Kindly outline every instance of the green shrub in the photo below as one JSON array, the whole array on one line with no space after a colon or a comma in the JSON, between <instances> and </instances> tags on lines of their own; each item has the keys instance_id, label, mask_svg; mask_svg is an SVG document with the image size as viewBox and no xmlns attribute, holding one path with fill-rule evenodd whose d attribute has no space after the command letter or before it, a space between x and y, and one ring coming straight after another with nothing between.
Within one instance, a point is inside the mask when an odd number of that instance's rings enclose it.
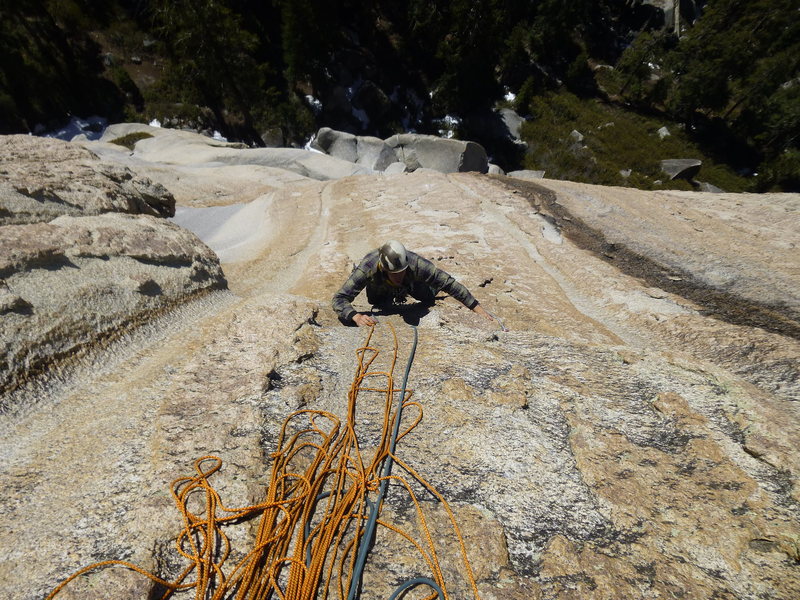
<instances>
[{"instance_id":1,"label":"green shrub","mask_svg":"<svg viewBox=\"0 0 800 600\"><path fill-rule=\"evenodd\" d=\"M759 191L795 191L800 190L800 151L794 150L787 150L779 156L772 160L764 163L761 167L761 172L757 180L757 187Z\"/></svg>"},{"instance_id":2,"label":"green shrub","mask_svg":"<svg viewBox=\"0 0 800 600\"><path fill-rule=\"evenodd\" d=\"M144 132L134 132L110 141L111 143L126 147L130 150L134 149L136 143L141 140L154 137L150 133Z\"/></svg>"},{"instance_id":3,"label":"green shrub","mask_svg":"<svg viewBox=\"0 0 800 600\"><path fill-rule=\"evenodd\" d=\"M704 162L698 178L728 191L746 191L750 189L750 181L734 173L729 167L717 163L688 138L680 124L639 114L596 99L582 99L565 91L560 91L537 96L530 101L531 118L522 125L521 136L528 145L528 152L524 160L525 168L546 171L547 177L607 185L617 185L647 189L693 189L689 182L668 180L661 170L660 160L675 158L698 158ZM661 139L656 131L666 124L671 134ZM569 136L574 129L582 134L584 138L579 142ZM632 173L624 178L619 172L629 169Z\"/></svg>"}]
</instances>

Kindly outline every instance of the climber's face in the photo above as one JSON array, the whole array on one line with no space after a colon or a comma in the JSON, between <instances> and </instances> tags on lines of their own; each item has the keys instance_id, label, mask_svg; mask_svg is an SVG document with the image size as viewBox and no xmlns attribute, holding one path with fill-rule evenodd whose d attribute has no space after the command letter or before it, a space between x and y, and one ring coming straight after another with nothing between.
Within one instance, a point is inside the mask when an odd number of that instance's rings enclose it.
<instances>
[{"instance_id":1,"label":"climber's face","mask_svg":"<svg viewBox=\"0 0 800 600\"><path fill-rule=\"evenodd\" d=\"M394 273L386 273L389 279L393 285L397 286L401 285L404 279L407 269Z\"/></svg>"}]
</instances>

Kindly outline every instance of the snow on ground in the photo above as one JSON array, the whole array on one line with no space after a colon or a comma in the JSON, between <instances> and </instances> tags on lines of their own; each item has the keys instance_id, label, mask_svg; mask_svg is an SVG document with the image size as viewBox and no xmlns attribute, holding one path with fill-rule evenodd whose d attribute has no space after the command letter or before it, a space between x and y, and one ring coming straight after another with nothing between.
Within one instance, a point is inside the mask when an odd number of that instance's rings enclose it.
<instances>
[{"instance_id":1,"label":"snow on ground","mask_svg":"<svg viewBox=\"0 0 800 600\"><path fill-rule=\"evenodd\" d=\"M92 142L100 138L108 124L107 119L97 116L92 116L85 119L74 117L63 127L48 132L44 132L44 127L40 125L36 127L34 133L39 136L46 137L55 138L67 141L71 141L75 136L83 134Z\"/></svg>"}]
</instances>

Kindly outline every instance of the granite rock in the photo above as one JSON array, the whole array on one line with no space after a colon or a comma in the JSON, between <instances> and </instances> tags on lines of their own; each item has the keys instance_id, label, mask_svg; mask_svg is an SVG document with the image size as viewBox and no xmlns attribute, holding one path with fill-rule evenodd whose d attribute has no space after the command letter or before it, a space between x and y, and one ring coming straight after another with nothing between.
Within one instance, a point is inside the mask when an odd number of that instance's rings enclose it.
<instances>
[{"instance_id":1,"label":"granite rock","mask_svg":"<svg viewBox=\"0 0 800 600\"><path fill-rule=\"evenodd\" d=\"M174 215L175 199L164 187L145 177L138 177L127 168L103 162L92 152L78 145L54 139L20 135L0 136L0 225L18 224L50 221L62 215L93 215L111 212L120 212L167 217Z\"/></svg>"},{"instance_id":2,"label":"granite rock","mask_svg":"<svg viewBox=\"0 0 800 600\"><path fill-rule=\"evenodd\" d=\"M48 223L3 226L0 230L0 276L3 280L3 315L0 331L4 359L0 363L0 392L9 392L34 375L51 368L55 362L76 356L89 347L118 334L126 328L141 323L161 311L200 293L225 287L225 281L216 256L192 234L164 220L148 216L107 213L88 217L61 216Z\"/></svg>"},{"instance_id":3,"label":"granite rock","mask_svg":"<svg viewBox=\"0 0 800 600\"><path fill-rule=\"evenodd\" d=\"M367 167L374 171L383 171L390 165L397 161L397 157L393 149L385 142L379 138L367 136L358 136L324 127L318 131L313 143L314 147L331 156Z\"/></svg>"},{"instance_id":4,"label":"granite rock","mask_svg":"<svg viewBox=\"0 0 800 600\"><path fill-rule=\"evenodd\" d=\"M426 168L443 173L474 171L485 174L488 170L488 159L485 151L482 146L474 142L440 138L434 136L414 134L397 134L385 140L386 144L393 148L399 160L407 165L410 172L420 168Z\"/></svg>"},{"instance_id":5,"label":"granite rock","mask_svg":"<svg viewBox=\"0 0 800 600\"><path fill-rule=\"evenodd\" d=\"M508 176L523 179L541 179L544 177L545 171L539 170L518 170L507 173Z\"/></svg>"},{"instance_id":6,"label":"granite rock","mask_svg":"<svg viewBox=\"0 0 800 600\"><path fill-rule=\"evenodd\" d=\"M112 140L127 134L143 131L153 136L137 142L132 156L140 163L161 163L173 166L187 166L201 164L214 167L227 166L247 166L275 168L309 178L320 180L336 179L357 174L371 174L372 169L314 151L292 148L249 148L242 144L218 140L196 133L172 129L154 127L138 124L118 124L108 127L97 146L102 147ZM86 144L91 149L93 144Z\"/></svg>"},{"instance_id":7,"label":"granite rock","mask_svg":"<svg viewBox=\"0 0 800 600\"><path fill-rule=\"evenodd\" d=\"M692 180L698 173L702 165L702 161L695 159L668 159L661 161L661 165L662 171L668 175L671 180L680 179Z\"/></svg>"},{"instance_id":8,"label":"granite rock","mask_svg":"<svg viewBox=\"0 0 800 600\"><path fill-rule=\"evenodd\" d=\"M197 227L220 254L231 292L212 293L174 309L56 379L40 378L24 387L38 398L19 414L2 414L0 535L10 550L0 557L6 598L40 599L58 580L95 559L124 558L170 578L185 564L170 546L180 524L167 492L170 480L190 473L195 459L213 453L226 462L214 480L227 507L263 500L278 436L287 416L300 407L346 415L350 385L367 331L339 323L329 301L359 259L387 238L397 238L461 281L504 326L485 320L444 295L430 309L411 304L376 313L379 321L370 344L382 352L373 364L377 372L392 368L394 327L398 341L395 383L410 353L414 324L420 337L408 384L414 392L400 425L420 423L400 441L381 521L409 534L410 540L382 525L364 577L363 600L386 598L407 577L432 575L411 538L428 547L425 522L451 597L473 597L456 533L433 487L451 504L482 599L518 599L695 597L792 600L800 594L798 413L800 348L797 258L800 206L796 195L656 192L469 173L442 173L422 168L412 173L292 183L235 211L184 208L219 224ZM92 587L120 599L154 594L138 577L104 570L78 582L65 593L88 598ZM355 425L365 457L380 438L384 410L378 392L359 394ZM8 278L0 291L2 320L37 305ZM235 561L253 544L253 524L231 527ZM137 163L139 169L201 168L206 153L201 147L195 163L188 154L179 165ZM44 254L18 241L12 263L34 265ZM116 219L158 221L150 217L118 215ZM370 310L363 298L356 298L356 309Z\"/></svg>"}]
</instances>

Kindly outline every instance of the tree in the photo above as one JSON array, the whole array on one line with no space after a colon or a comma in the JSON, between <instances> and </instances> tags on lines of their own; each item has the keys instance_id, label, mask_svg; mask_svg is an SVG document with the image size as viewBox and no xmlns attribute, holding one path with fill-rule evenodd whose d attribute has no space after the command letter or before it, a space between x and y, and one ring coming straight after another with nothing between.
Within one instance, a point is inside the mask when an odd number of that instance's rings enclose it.
<instances>
[{"instance_id":1,"label":"tree","mask_svg":"<svg viewBox=\"0 0 800 600\"><path fill-rule=\"evenodd\" d=\"M708 4L707 11L681 39L676 49L667 55L666 62L673 70L673 81L667 104L674 116L692 122L700 112L706 119L721 119L735 136L754 147L766 162L772 162L797 149L800 120L798 105L798 86L800 82L800 22L797 18L798 0L717 0Z\"/></svg>"},{"instance_id":2,"label":"tree","mask_svg":"<svg viewBox=\"0 0 800 600\"><path fill-rule=\"evenodd\" d=\"M62 119L71 114L89 114L96 112L112 116L119 112L124 101L122 94L111 82L102 78L103 66L100 60L98 47L83 30L87 18L81 11L81 5L71 2L58 3L45 0L20 0L0 4L0 102L4 106L0 118L0 132L10 132L30 130L38 123L55 119Z\"/></svg>"},{"instance_id":3,"label":"tree","mask_svg":"<svg viewBox=\"0 0 800 600\"><path fill-rule=\"evenodd\" d=\"M650 100L653 87L651 79L654 69L658 67L663 58L666 36L663 32L655 33L644 32L638 35L634 42L625 50L616 66L616 70L622 77L622 86L619 93L628 100L638 103L646 103Z\"/></svg>"},{"instance_id":4,"label":"tree","mask_svg":"<svg viewBox=\"0 0 800 600\"><path fill-rule=\"evenodd\" d=\"M170 54L169 87L179 101L209 107L223 129L232 125L225 111L229 109L240 115L246 132L254 142L258 142L252 109L261 103L267 65L257 63L254 57L258 41L256 37L245 28L243 18L231 9L231 3L217 0L157 0L154 5L154 19L156 30L167 46Z\"/></svg>"}]
</instances>

